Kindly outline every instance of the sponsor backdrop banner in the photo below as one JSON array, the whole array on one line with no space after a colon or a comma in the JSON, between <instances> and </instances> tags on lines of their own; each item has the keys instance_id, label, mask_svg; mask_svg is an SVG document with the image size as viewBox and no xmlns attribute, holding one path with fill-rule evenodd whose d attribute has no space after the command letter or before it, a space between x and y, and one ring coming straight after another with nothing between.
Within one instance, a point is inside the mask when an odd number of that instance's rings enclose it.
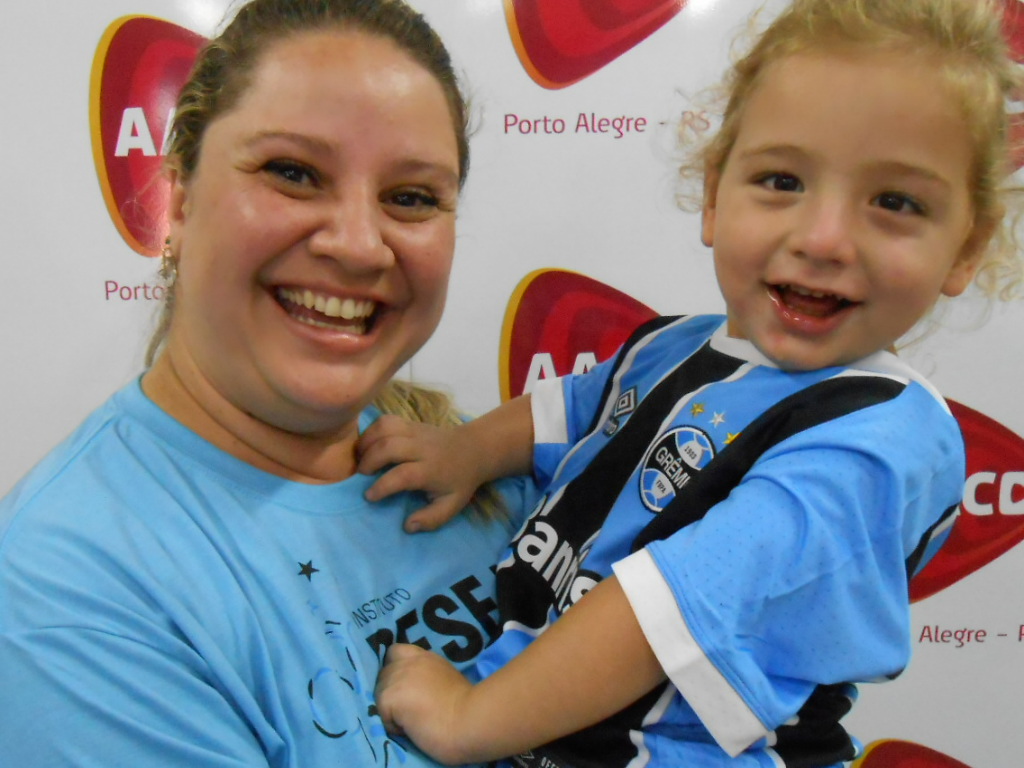
<instances>
[{"instance_id":1,"label":"sponsor backdrop banner","mask_svg":"<svg viewBox=\"0 0 1024 768\"><path fill-rule=\"evenodd\" d=\"M411 0L439 29L458 63L474 108L473 165L461 205L456 262L447 312L438 332L405 372L418 380L450 389L468 412L480 412L550 376L584 370L608 355L636 324L654 314L721 311L709 253L698 241L698 217L677 207L679 137L698 137L714 126L711 94L735 44L742 45L759 2L731 0ZM201 41L214 31L228 7L227 0L92 0L87 3L19 3L8 7L0 34L5 112L0 128L8 171L3 214L5 285L0 311L0 376L6 401L0 411L0 494L112 391L141 372L142 355L163 292L156 274L167 190L158 175L175 94ZM894 684L864 687L849 725L870 746L860 765L905 768L1012 768L1024 752L1019 700L1024 684L1024 461L1024 414L1018 404L1024 362L1023 305L996 305L974 296L937 314L927 335L903 353L947 395L970 445L965 498L948 546L912 585L915 660ZM1024 28L1017 29L1018 0L1007 0L1007 33L1024 61ZM776 12L782 0L767 0L759 24Z\"/></svg>"}]
</instances>

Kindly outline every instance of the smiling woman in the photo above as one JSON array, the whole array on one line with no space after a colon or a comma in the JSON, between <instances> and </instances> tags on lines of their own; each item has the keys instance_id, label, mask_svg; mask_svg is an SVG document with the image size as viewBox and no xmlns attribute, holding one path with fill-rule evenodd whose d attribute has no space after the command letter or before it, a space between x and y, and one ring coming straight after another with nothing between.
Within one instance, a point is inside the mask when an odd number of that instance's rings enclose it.
<instances>
[{"instance_id":1,"label":"smiling woman","mask_svg":"<svg viewBox=\"0 0 1024 768\"><path fill-rule=\"evenodd\" d=\"M164 350L143 382L144 390L169 413L222 448L241 440L241 459L297 479L336 481L353 472L356 417L434 330L443 309L454 244L454 224L460 172L458 147L443 90L434 77L391 40L353 31L299 33L272 44L249 76L249 86L231 110L208 126L192 172L172 163L169 248L176 263L175 308ZM347 304L369 310L357 324L339 324L317 306ZM301 292L302 303L287 299Z\"/></svg>"},{"instance_id":2,"label":"smiling woman","mask_svg":"<svg viewBox=\"0 0 1024 768\"><path fill-rule=\"evenodd\" d=\"M370 696L384 651L397 637L436 650L452 662L467 663L497 635L491 567L526 508L533 489L524 482L507 483L476 500L487 521L463 519L433 536L403 534L402 521L424 503L415 493L371 504L363 497L373 478L355 474L358 437L384 411L438 423L458 420L445 396L391 379L434 332L444 307L455 239L455 213L468 162L465 110L446 51L424 20L399 0L252 0L201 53L180 99L167 165L171 184L164 315L142 378L114 395L0 503L0 763L23 766L138 764L190 766L434 765L433 760L387 737ZM367 610L383 595L402 596L390 610Z\"/></svg>"}]
</instances>

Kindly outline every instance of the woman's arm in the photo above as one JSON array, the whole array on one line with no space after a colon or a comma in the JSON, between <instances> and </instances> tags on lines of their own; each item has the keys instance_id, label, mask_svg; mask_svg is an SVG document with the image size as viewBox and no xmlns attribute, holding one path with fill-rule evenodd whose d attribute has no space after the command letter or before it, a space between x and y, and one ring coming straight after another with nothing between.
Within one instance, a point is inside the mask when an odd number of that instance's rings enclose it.
<instances>
[{"instance_id":1,"label":"woman's arm","mask_svg":"<svg viewBox=\"0 0 1024 768\"><path fill-rule=\"evenodd\" d=\"M376 501L401 491L419 490L429 495L430 503L410 516L404 525L408 531L432 530L442 525L466 507L479 486L498 478L529 473L532 467L533 449L533 433L530 396L526 395L507 402L484 415L454 428L444 428L409 422L394 416L381 416L360 438L358 472L372 474L392 465L366 492L367 500Z\"/></svg>"},{"instance_id":2,"label":"woman's arm","mask_svg":"<svg viewBox=\"0 0 1024 768\"><path fill-rule=\"evenodd\" d=\"M666 679L615 576L601 582L507 665L475 686L439 657L414 646L393 646L377 684L377 706L389 730L407 734L419 747L440 761L452 764L496 759L526 751L595 723L621 710Z\"/></svg>"}]
</instances>

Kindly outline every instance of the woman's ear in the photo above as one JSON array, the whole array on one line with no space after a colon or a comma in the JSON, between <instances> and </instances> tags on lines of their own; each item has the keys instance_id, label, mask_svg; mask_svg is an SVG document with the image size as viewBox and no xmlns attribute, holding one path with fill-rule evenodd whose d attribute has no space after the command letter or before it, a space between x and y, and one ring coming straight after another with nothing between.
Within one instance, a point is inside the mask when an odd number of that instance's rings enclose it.
<instances>
[{"instance_id":1,"label":"woman's ear","mask_svg":"<svg viewBox=\"0 0 1024 768\"><path fill-rule=\"evenodd\" d=\"M188 213L190 203L188 186L185 182L183 175L179 169L172 167L166 172L170 183L170 192L167 212L168 220L172 233L183 225Z\"/></svg>"},{"instance_id":2,"label":"woman's ear","mask_svg":"<svg viewBox=\"0 0 1024 768\"><path fill-rule=\"evenodd\" d=\"M704 180L701 229L701 241L707 247L712 247L714 242L715 221L717 192L720 179L720 171L716 169L706 168Z\"/></svg>"}]
</instances>

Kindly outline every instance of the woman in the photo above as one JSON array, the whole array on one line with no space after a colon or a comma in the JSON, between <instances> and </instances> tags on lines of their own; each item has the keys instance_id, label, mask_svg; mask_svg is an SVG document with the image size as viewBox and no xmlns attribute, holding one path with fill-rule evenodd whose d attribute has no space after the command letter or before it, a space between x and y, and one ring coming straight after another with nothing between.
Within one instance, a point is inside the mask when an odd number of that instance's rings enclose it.
<instances>
[{"instance_id":1,"label":"woman","mask_svg":"<svg viewBox=\"0 0 1024 768\"><path fill-rule=\"evenodd\" d=\"M457 663L467 663L497 634L490 569L515 524L463 519L437 533L403 535L402 519L418 505L415 497L369 506L362 498L372 479L354 474L357 437L381 409L411 411L438 421L440 397L391 383L391 377L432 334L442 312L454 245L455 208L467 165L465 110L444 47L421 18L397 0L252 0L201 55L180 99L168 162L171 190L165 269L174 287L146 374L113 396L0 503L0 764L21 766L315 766L432 765L428 759L388 739L371 695L383 650L394 641L418 643ZM508 506L523 509L525 488L508 486Z\"/></svg>"}]
</instances>

